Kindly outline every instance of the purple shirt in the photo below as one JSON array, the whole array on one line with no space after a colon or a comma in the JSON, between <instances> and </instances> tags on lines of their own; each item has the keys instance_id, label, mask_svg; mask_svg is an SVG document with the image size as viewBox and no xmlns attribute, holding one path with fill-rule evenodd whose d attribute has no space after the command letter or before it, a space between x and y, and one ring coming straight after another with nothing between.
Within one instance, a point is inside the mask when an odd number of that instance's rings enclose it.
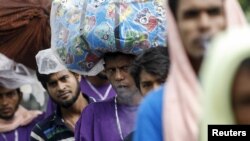
<instances>
[{"instance_id":1,"label":"purple shirt","mask_svg":"<svg viewBox=\"0 0 250 141\"><path fill-rule=\"evenodd\" d=\"M117 121L117 117L115 113L115 105L114 98L113 98L106 101L93 103L87 106L84 110L76 125L75 132L75 137L76 141L121 141L120 133L119 133ZM118 111L118 116L120 123L121 130L123 138L124 138L130 133L134 130L135 119L138 106L133 106L119 105L119 103L117 107Z\"/></svg>"},{"instance_id":2,"label":"purple shirt","mask_svg":"<svg viewBox=\"0 0 250 141\"><path fill-rule=\"evenodd\" d=\"M0 141L28 141L30 137L30 134L32 129L36 124L38 122L44 119L44 114L43 114L41 115L40 115L36 118L30 123L28 125L19 127L15 130L10 131L8 132L0 133Z\"/></svg>"},{"instance_id":3,"label":"purple shirt","mask_svg":"<svg viewBox=\"0 0 250 141\"><path fill-rule=\"evenodd\" d=\"M81 90L81 92L90 97L91 101L95 102L98 101L102 101L102 100L98 95L97 93L96 95L94 88L91 88L95 86L87 84L90 83L85 80L87 78L82 77L80 84ZM114 90L110 84L108 83L101 86L97 87L95 87L96 91L97 91L103 95L105 99L103 100L109 99L115 96L116 94ZM53 113L56 109L56 104L52 101L50 97L49 98L46 111L46 117L47 117ZM106 91L107 93L108 92L106 97L105 95Z\"/></svg>"},{"instance_id":4,"label":"purple shirt","mask_svg":"<svg viewBox=\"0 0 250 141\"><path fill-rule=\"evenodd\" d=\"M80 84L81 88L81 91L90 97L93 97L96 101L97 102L109 99L114 97L116 94L110 83L107 83L103 85L99 86L95 86L90 83L86 78L82 77Z\"/></svg>"}]
</instances>

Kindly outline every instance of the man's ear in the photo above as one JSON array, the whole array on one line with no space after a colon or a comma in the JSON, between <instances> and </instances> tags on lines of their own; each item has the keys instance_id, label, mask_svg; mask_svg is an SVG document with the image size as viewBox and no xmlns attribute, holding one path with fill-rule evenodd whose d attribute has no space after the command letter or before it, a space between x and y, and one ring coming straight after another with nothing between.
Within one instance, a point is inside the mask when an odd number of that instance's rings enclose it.
<instances>
[{"instance_id":1,"label":"man's ear","mask_svg":"<svg viewBox=\"0 0 250 141\"><path fill-rule=\"evenodd\" d=\"M16 91L18 92L19 100L19 104L20 104L23 98L23 93L19 90L20 91Z\"/></svg>"},{"instance_id":2,"label":"man's ear","mask_svg":"<svg viewBox=\"0 0 250 141\"><path fill-rule=\"evenodd\" d=\"M81 75L76 73L74 74L76 78L78 81L79 83L81 80Z\"/></svg>"},{"instance_id":3,"label":"man's ear","mask_svg":"<svg viewBox=\"0 0 250 141\"><path fill-rule=\"evenodd\" d=\"M106 70L105 68L102 72L105 76L106 75L107 78Z\"/></svg>"}]
</instances>

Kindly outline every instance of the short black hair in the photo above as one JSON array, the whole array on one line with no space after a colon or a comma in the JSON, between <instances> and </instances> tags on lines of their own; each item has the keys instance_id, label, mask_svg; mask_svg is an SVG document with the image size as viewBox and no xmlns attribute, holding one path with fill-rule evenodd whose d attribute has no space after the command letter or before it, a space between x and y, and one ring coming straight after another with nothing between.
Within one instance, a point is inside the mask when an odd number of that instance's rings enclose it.
<instances>
[{"instance_id":1,"label":"short black hair","mask_svg":"<svg viewBox=\"0 0 250 141\"><path fill-rule=\"evenodd\" d=\"M136 58L132 65L130 69L130 72L132 76L134 79L136 85L140 90L140 74L142 70L144 70L148 73L153 75L161 79L166 79L169 71L170 63L168 52L168 48L166 47L162 47L158 46L160 47L149 48L145 50Z\"/></svg>"},{"instance_id":2,"label":"short black hair","mask_svg":"<svg viewBox=\"0 0 250 141\"><path fill-rule=\"evenodd\" d=\"M15 90L19 93L23 93L22 92L20 88L18 88Z\"/></svg>"},{"instance_id":3,"label":"short black hair","mask_svg":"<svg viewBox=\"0 0 250 141\"><path fill-rule=\"evenodd\" d=\"M23 94L20 88L17 88L16 90L20 99L21 102L23 95Z\"/></svg>"},{"instance_id":4,"label":"short black hair","mask_svg":"<svg viewBox=\"0 0 250 141\"><path fill-rule=\"evenodd\" d=\"M120 52L107 52L109 53L105 53L103 57L104 61L106 62L107 61L116 59L118 56L123 55L129 56L134 59L135 57L136 59L136 55L131 54L127 54Z\"/></svg>"},{"instance_id":5,"label":"short black hair","mask_svg":"<svg viewBox=\"0 0 250 141\"><path fill-rule=\"evenodd\" d=\"M170 9L173 14L175 18L176 20L177 18L177 10L179 2L179 0L169 0L168 2Z\"/></svg>"},{"instance_id":6,"label":"short black hair","mask_svg":"<svg viewBox=\"0 0 250 141\"><path fill-rule=\"evenodd\" d=\"M45 74L41 74L37 71L39 70L36 70L36 74L38 79L41 83L43 87L47 90L47 83L49 80L52 74L55 74L53 73L47 75ZM71 71L68 71L74 75L77 74Z\"/></svg>"},{"instance_id":7,"label":"short black hair","mask_svg":"<svg viewBox=\"0 0 250 141\"><path fill-rule=\"evenodd\" d=\"M44 88L47 90L47 83L50 78L51 74L48 75L44 74L40 74L37 70L36 73L38 79Z\"/></svg>"}]
</instances>

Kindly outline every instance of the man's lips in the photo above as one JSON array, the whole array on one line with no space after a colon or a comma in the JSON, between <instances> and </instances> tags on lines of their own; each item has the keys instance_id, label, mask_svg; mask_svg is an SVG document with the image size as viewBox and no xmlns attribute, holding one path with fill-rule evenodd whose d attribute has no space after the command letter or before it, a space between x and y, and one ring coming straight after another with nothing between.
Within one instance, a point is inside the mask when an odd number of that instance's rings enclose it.
<instances>
[{"instance_id":1,"label":"man's lips","mask_svg":"<svg viewBox=\"0 0 250 141\"><path fill-rule=\"evenodd\" d=\"M209 43L211 39L209 36L203 36L199 38L198 37L195 41L194 39L194 43L200 47L200 48L207 49Z\"/></svg>"},{"instance_id":2,"label":"man's lips","mask_svg":"<svg viewBox=\"0 0 250 141\"><path fill-rule=\"evenodd\" d=\"M0 109L0 111L4 113L8 113L12 111L12 108L6 107L8 108L4 108Z\"/></svg>"},{"instance_id":3,"label":"man's lips","mask_svg":"<svg viewBox=\"0 0 250 141\"><path fill-rule=\"evenodd\" d=\"M125 85L118 85L117 88L127 88L129 86Z\"/></svg>"},{"instance_id":4,"label":"man's lips","mask_svg":"<svg viewBox=\"0 0 250 141\"><path fill-rule=\"evenodd\" d=\"M72 93L69 91L65 91L67 92L60 93L56 96L59 98L65 98L66 97L70 94Z\"/></svg>"},{"instance_id":5,"label":"man's lips","mask_svg":"<svg viewBox=\"0 0 250 141\"><path fill-rule=\"evenodd\" d=\"M119 91L126 91L128 87L127 85L119 85L115 88Z\"/></svg>"}]
</instances>

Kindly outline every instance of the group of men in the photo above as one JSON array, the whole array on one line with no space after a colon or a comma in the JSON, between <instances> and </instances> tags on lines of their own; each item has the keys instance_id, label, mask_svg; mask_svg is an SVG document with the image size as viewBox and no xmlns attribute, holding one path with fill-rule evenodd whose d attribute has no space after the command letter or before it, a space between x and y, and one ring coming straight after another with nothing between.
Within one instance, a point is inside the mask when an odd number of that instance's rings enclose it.
<instances>
[{"instance_id":1,"label":"group of men","mask_svg":"<svg viewBox=\"0 0 250 141\"><path fill-rule=\"evenodd\" d=\"M142 96L141 92L143 91L144 95L151 89L163 83L166 79L167 75L167 71L169 64L167 48L160 47L150 49L135 60L136 64L133 64L133 62L137 56L120 53L114 53L106 54L105 58L105 73L112 86L116 93L116 96L105 101L94 103L96 100L82 92L80 87L81 77L80 75L70 71L65 68L56 57L51 57L50 52L54 52L51 49L40 51L37 56L38 71L37 74L38 79L47 91L52 102L47 104L55 103L56 107L52 113L44 119L36 124L29 124L33 129L30 135L30 140L44 140L48 141L61 140L84 140L122 140L134 130L136 112ZM21 100L21 93L18 88L16 92L19 98L16 98L16 103L9 102L7 98L12 99L12 93L8 92L5 88L1 88L1 96L6 97L1 104L6 104L18 106ZM135 81L130 73L130 68L132 64L135 74L136 72L139 85L135 85ZM157 60L163 69L161 74L157 74L155 63ZM144 78L139 74L143 72L152 75L151 79ZM4 111L9 107L3 107L3 115L8 114ZM57 66L51 67L50 62L54 62ZM22 139L29 139L29 133L26 137L22 136ZM12 114L17 113L16 109L13 109ZM143 60L148 57L148 61ZM157 78L152 80L152 76ZM4 138L9 139L5 135ZM141 81L142 79L147 79L143 81ZM50 108L48 112L52 111ZM40 67L39 64L43 64ZM148 88L146 90L146 84ZM93 103L88 106L89 103Z\"/></svg>"},{"instance_id":2,"label":"group of men","mask_svg":"<svg viewBox=\"0 0 250 141\"><path fill-rule=\"evenodd\" d=\"M138 141L143 140L169 140L174 141L191 140L195 141L199 140L200 127L200 123L202 119L202 104L201 97L202 92L198 78L200 69L204 58L208 49L209 43L216 35L231 27L238 26L242 26L246 25L246 22L237 1L231 0L210 0L206 1L194 0L169 0L166 9L168 13L167 18L169 32L168 36L171 65L167 82L165 86L151 93L142 103L138 112L138 118L136 128L136 132L134 140Z\"/></svg>"},{"instance_id":3,"label":"group of men","mask_svg":"<svg viewBox=\"0 0 250 141\"><path fill-rule=\"evenodd\" d=\"M15 140L29 140L46 141L65 140L88 141L113 141L132 140L139 141L164 140L179 141L183 140L198 141L200 114L200 87L197 79L208 44L215 35L232 25L228 19L242 16L240 12L236 10L234 14L228 15L228 5L232 5L231 10L238 6L236 1L232 0L209 0L205 1L197 0L169 0L166 4L167 19L169 32L168 37L170 60L168 57L168 52L166 47L159 47L147 49L139 56L117 52L113 53L106 53L103 58L105 62L105 68L104 73L110 83L116 94L106 99L103 98L112 90L108 84L99 102L86 92L84 88L80 86L81 82L81 76L67 69L57 60L46 53L37 57L38 70L37 75L39 80L47 91L51 99L51 104L55 102L55 106L44 120L44 114L32 113L32 118L28 121L17 124L18 118L21 114L17 114L20 109L21 93L18 89L20 85L14 88L9 89L8 85L0 85L0 141ZM97 94L98 92L85 76L85 84L88 84ZM26 137L19 131L22 127L26 129ZM2 124L7 126L12 125L10 129L6 130L2 129ZM55 64L62 67L51 67L50 62L55 62ZM238 21L235 25L245 24L244 21ZM6 84L1 82L7 80L0 77L0 84ZM36 122L38 117L40 121L35 125L32 121ZM159 86L165 82L167 78L167 83L163 86ZM140 101L147 95L143 102ZM15 82L8 84L11 86ZM44 50L43 52L52 50Z\"/></svg>"}]
</instances>

